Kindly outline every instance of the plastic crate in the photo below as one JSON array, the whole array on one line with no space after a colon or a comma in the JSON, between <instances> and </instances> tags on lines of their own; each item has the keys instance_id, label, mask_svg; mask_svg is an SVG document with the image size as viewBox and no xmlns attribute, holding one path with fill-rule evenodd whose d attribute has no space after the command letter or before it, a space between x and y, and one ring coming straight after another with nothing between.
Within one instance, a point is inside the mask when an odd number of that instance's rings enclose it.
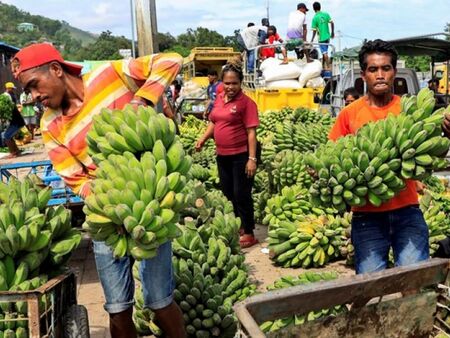
<instances>
[{"instance_id":1,"label":"plastic crate","mask_svg":"<svg viewBox=\"0 0 450 338\"><path fill-rule=\"evenodd\" d=\"M28 336L32 338L55 338L63 336L63 317L67 309L76 303L76 279L73 271L69 271L64 274L58 276L52 279L37 289L32 291L6 292L0 292L0 303L14 303L22 301L27 303L27 316L19 319L14 319L14 321L28 321ZM0 323L5 323L6 319L1 319Z\"/></svg>"}]
</instances>

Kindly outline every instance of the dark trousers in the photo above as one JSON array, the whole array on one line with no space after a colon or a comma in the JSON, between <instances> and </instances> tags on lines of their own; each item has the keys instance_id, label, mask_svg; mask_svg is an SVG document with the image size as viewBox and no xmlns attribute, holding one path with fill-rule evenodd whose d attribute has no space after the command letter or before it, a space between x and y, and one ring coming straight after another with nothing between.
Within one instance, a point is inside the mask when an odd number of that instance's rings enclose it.
<instances>
[{"instance_id":1,"label":"dark trousers","mask_svg":"<svg viewBox=\"0 0 450 338\"><path fill-rule=\"evenodd\" d=\"M242 226L246 234L252 234L254 227L254 215L252 193L253 178L248 178L245 172L245 167L248 160L248 153L240 153L242 154L230 155L218 155L217 158L218 169L222 192L232 202L236 216L240 217L242 224Z\"/></svg>"}]
</instances>

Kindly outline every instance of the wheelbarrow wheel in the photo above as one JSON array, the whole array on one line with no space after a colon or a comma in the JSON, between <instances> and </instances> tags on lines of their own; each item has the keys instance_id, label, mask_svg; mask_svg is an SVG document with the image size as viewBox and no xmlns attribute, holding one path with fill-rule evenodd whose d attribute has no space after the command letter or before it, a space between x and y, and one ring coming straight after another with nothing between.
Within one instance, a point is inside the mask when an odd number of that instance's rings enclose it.
<instances>
[{"instance_id":1,"label":"wheelbarrow wheel","mask_svg":"<svg viewBox=\"0 0 450 338\"><path fill-rule=\"evenodd\" d=\"M64 316L63 328L64 326L64 338L90 338L89 329L89 325L87 309L81 305L71 305Z\"/></svg>"}]
</instances>

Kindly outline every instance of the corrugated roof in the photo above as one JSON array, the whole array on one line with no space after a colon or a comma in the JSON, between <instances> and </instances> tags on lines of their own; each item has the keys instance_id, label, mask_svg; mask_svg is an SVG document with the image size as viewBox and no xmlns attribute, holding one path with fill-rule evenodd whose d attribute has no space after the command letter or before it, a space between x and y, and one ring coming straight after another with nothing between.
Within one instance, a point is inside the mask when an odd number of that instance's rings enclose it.
<instances>
[{"instance_id":1,"label":"corrugated roof","mask_svg":"<svg viewBox=\"0 0 450 338\"><path fill-rule=\"evenodd\" d=\"M10 45L9 45L1 41L0 42L0 49L10 51L8 52L15 53L17 52L21 49L14 46Z\"/></svg>"}]
</instances>

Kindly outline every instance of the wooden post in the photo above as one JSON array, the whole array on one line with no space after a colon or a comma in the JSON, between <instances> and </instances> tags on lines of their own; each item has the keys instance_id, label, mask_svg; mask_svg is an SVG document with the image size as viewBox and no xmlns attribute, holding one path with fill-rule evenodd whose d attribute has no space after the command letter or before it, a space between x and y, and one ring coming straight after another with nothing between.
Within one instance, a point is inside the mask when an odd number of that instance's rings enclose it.
<instances>
[{"instance_id":1,"label":"wooden post","mask_svg":"<svg viewBox=\"0 0 450 338\"><path fill-rule=\"evenodd\" d=\"M157 33L156 14L156 9L155 0L135 0L136 20L137 33L138 49L138 55L141 56L152 54L157 52L157 44L156 37Z\"/></svg>"}]
</instances>

